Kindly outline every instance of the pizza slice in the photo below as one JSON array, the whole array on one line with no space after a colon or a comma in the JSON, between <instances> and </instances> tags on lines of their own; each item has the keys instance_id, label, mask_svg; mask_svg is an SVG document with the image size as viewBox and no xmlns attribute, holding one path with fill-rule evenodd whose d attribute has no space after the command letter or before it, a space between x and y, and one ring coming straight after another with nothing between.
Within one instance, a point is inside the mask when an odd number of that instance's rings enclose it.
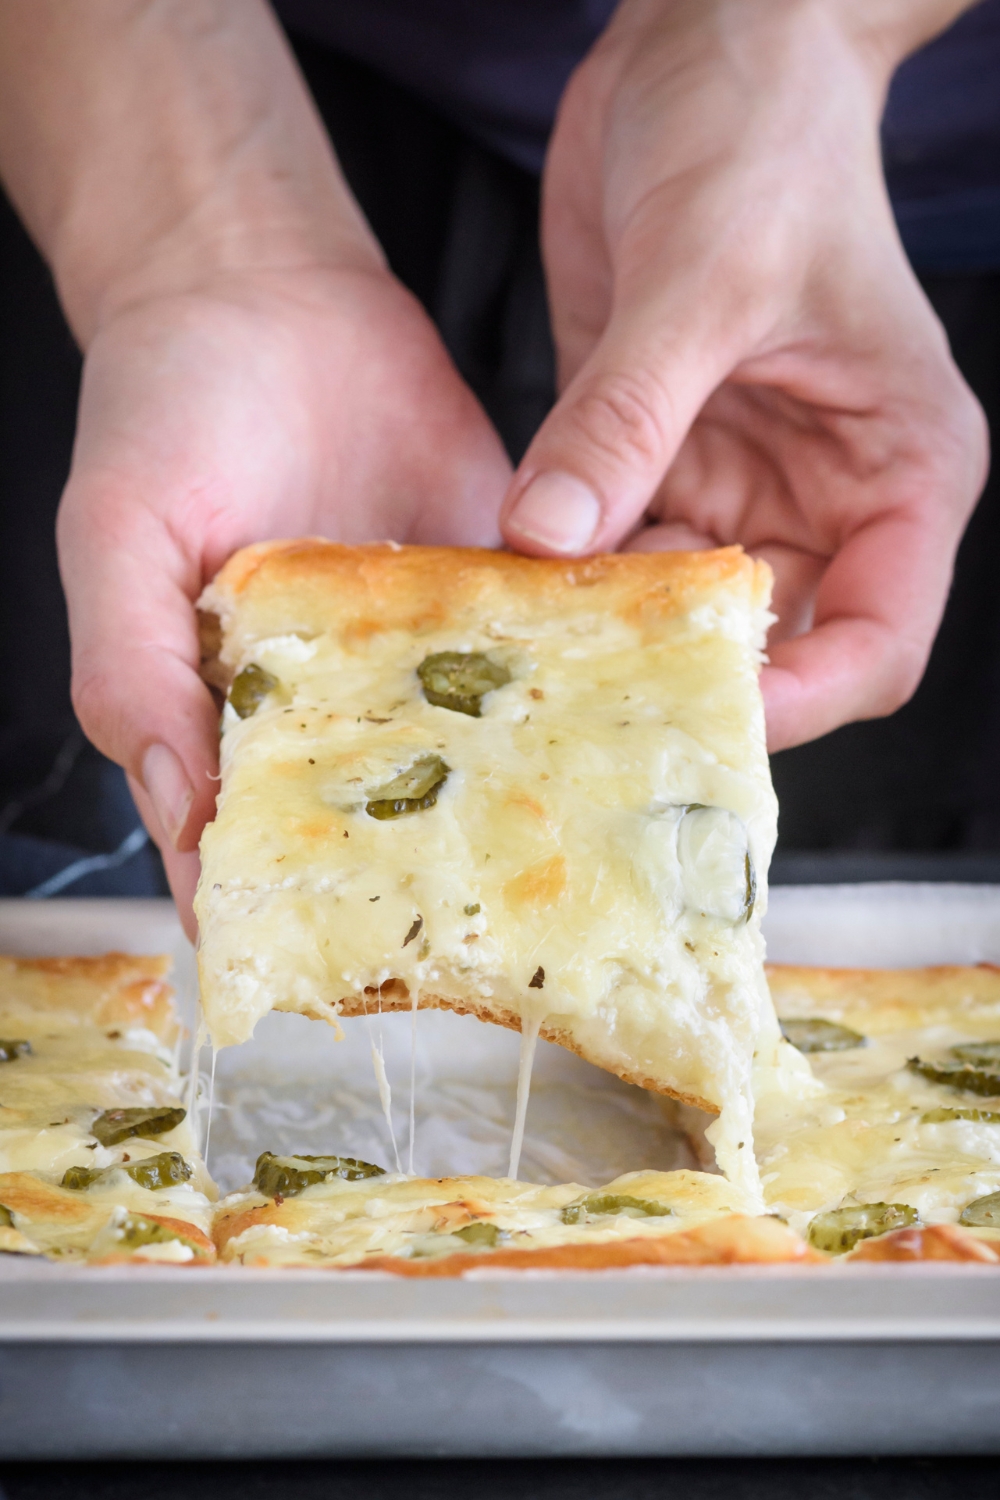
<instances>
[{"instance_id":1,"label":"pizza slice","mask_svg":"<svg viewBox=\"0 0 1000 1500\"><path fill-rule=\"evenodd\" d=\"M226 685L218 814L202 840L203 872L196 899L203 1005L214 1044L240 1043L272 1007L330 1021L378 1010L440 1006L554 1040L629 1081L692 1101L720 1114L715 1141L726 1173L753 1189L751 1059L774 1054L779 1039L763 976L760 928L777 813L768 769L758 671L767 626L770 574L736 548L700 553L614 555L569 563L481 551L304 541L253 546L233 557L202 597L208 681Z\"/></svg>"},{"instance_id":2,"label":"pizza slice","mask_svg":"<svg viewBox=\"0 0 1000 1500\"><path fill-rule=\"evenodd\" d=\"M180 1263L215 1259L210 1230L215 1191L202 1161L181 1094L175 1058L179 1026L166 976L169 960L110 953L98 958L0 959L0 1250L93 1261L146 1260Z\"/></svg>"},{"instance_id":3,"label":"pizza slice","mask_svg":"<svg viewBox=\"0 0 1000 1500\"><path fill-rule=\"evenodd\" d=\"M753 1204L723 1177L689 1171L628 1173L594 1191L578 1184L546 1186L482 1177L423 1179L386 1174L378 1166L342 1157L281 1157L265 1152L259 1159L252 1189L228 1196L219 1206L214 1228L221 1261L246 1265L373 1270L408 1276L456 1276L472 1270L609 1269L640 1265L717 1264L818 1261L822 1258L776 1218L753 1217Z\"/></svg>"},{"instance_id":4,"label":"pizza slice","mask_svg":"<svg viewBox=\"0 0 1000 1500\"><path fill-rule=\"evenodd\" d=\"M786 1043L780 1050L779 1065L757 1077L755 1140L766 1203L821 1252L862 1260L962 1259L997 1262L1000 1249L1000 970L991 966L891 970L831 969L768 965L770 986ZM698 1116L682 1108L683 1119L697 1148Z\"/></svg>"}]
</instances>

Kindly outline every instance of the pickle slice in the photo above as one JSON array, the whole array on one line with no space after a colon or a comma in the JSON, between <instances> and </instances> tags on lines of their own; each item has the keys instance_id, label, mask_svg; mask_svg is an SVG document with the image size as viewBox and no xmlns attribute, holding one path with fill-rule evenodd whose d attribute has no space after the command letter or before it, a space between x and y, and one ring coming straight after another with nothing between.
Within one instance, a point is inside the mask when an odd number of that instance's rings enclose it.
<instances>
[{"instance_id":1,"label":"pickle slice","mask_svg":"<svg viewBox=\"0 0 1000 1500\"><path fill-rule=\"evenodd\" d=\"M569 1225L581 1223L588 1217L614 1216L641 1217L651 1217L670 1216L673 1211L669 1206L650 1200L640 1199L629 1195L596 1193L563 1208L560 1215L563 1223Z\"/></svg>"},{"instance_id":2,"label":"pickle slice","mask_svg":"<svg viewBox=\"0 0 1000 1500\"><path fill-rule=\"evenodd\" d=\"M108 1179L114 1173L123 1172L140 1186L155 1191L186 1182L192 1177L192 1170L179 1152L164 1152L153 1156L126 1163L120 1163L104 1168L89 1168L81 1166L70 1166L62 1177L61 1187L76 1190L85 1190Z\"/></svg>"},{"instance_id":3,"label":"pickle slice","mask_svg":"<svg viewBox=\"0 0 1000 1500\"><path fill-rule=\"evenodd\" d=\"M959 1217L959 1224L969 1227L983 1227L1000 1228L1000 1191L974 1200L967 1205Z\"/></svg>"},{"instance_id":4,"label":"pickle slice","mask_svg":"<svg viewBox=\"0 0 1000 1500\"><path fill-rule=\"evenodd\" d=\"M930 1081L955 1089L987 1096L1000 1096L1000 1069L992 1069L956 1059L931 1062L914 1057L907 1060L907 1068Z\"/></svg>"},{"instance_id":5,"label":"pickle slice","mask_svg":"<svg viewBox=\"0 0 1000 1500\"><path fill-rule=\"evenodd\" d=\"M978 1067L1000 1071L1000 1041L994 1040L959 1044L949 1048L949 1055L962 1062Z\"/></svg>"},{"instance_id":6,"label":"pickle slice","mask_svg":"<svg viewBox=\"0 0 1000 1500\"><path fill-rule=\"evenodd\" d=\"M845 1026L822 1018L789 1018L780 1021L780 1029L785 1039L803 1053L816 1053L847 1050L865 1046L868 1042L864 1036Z\"/></svg>"},{"instance_id":7,"label":"pickle slice","mask_svg":"<svg viewBox=\"0 0 1000 1500\"><path fill-rule=\"evenodd\" d=\"M0 1204L0 1228L14 1228L14 1223L13 1216L10 1210L4 1205Z\"/></svg>"},{"instance_id":8,"label":"pickle slice","mask_svg":"<svg viewBox=\"0 0 1000 1500\"><path fill-rule=\"evenodd\" d=\"M431 754L419 758L409 767L383 786L369 792L366 810L369 815L380 820L388 820L432 807L451 769L439 755Z\"/></svg>"},{"instance_id":9,"label":"pickle slice","mask_svg":"<svg viewBox=\"0 0 1000 1500\"><path fill-rule=\"evenodd\" d=\"M685 902L689 909L738 925L749 920L755 904L757 887L755 869L749 852L746 827L738 816L725 808L700 804L688 804L681 807L677 835L677 851L682 873Z\"/></svg>"},{"instance_id":10,"label":"pickle slice","mask_svg":"<svg viewBox=\"0 0 1000 1500\"><path fill-rule=\"evenodd\" d=\"M467 653L447 651L429 655L416 668L426 699L430 704L480 718L483 697L488 693L510 682L512 676L506 667L477 652Z\"/></svg>"},{"instance_id":11,"label":"pickle slice","mask_svg":"<svg viewBox=\"0 0 1000 1500\"><path fill-rule=\"evenodd\" d=\"M180 1124L186 1118L186 1110L179 1106L155 1106L151 1107L131 1107L106 1110L94 1120L91 1131L101 1145L108 1147L116 1145L129 1138L140 1137L153 1139Z\"/></svg>"},{"instance_id":12,"label":"pickle slice","mask_svg":"<svg viewBox=\"0 0 1000 1500\"><path fill-rule=\"evenodd\" d=\"M454 1232L450 1237L460 1239L468 1245L477 1248L493 1248L508 1236L495 1224L487 1222L474 1222Z\"/></svg>"},{"instance_id":13,"label":"pickle slice","mask_svg":"<svg viewBox=\"0 0 1000 1500\"><path fill-rule=\"evenodd\" d=\"M253 1185L264 1195L270 1197L287 1197L296 1195L308 1187L327 1181L338 1179L356 1181L385 1174L384 1168L356 1159L332 1155L309 1155L279 1156L270 1152L264 1152L257 1159Z\"/></svg>"},{"instance_id":14,"label":"pickle slice","mask_svg":"<svg viewBox=\"0 0 1000 1500\"><path fill-rule=\"evenodd\" d=\"M20 1057L31 1055L33 1051L30 1041L23 1039L0 1039L0 1064L13 1061Z\"/></svg>"},{"instance_id":15,"label":"pickle slice","mask_svg":"<svg viewBox=\"0 0 1000 1500\"><path fill-rule=\"evenodd\" d=\"M809 1242L814 1248L835 1255L851 1250L859 1241L918 1223L917 1211L913 1207L903 1204L880 1203L848 1206L816 1215L809 1224L807 1236Z\"/></svg>"},{"instance_id":16,"label":"pickle slice","mask_svg":"<svg viewBox=\"0 0 1000 1500\"><path fill-rule=\"evenodd\" d=\"M183 1236L164 1225L137 1213L126 1213L110 1227L111 1236L127 1249L135 1249L146 1245L166 1243L173 1241L184 1243Z\"/></svg>"},{"instance_id":17,"label":"pickle slice","mask_svg":"<svg viewBox=\"0 0 1000 1500\"><path fill-rule=\"evenodd\" d=\"M979 1123L1000 1124L1000 1113L972 1108L958 1108L940 1107L924 1112L920 1117L920 1124L942 1123L954 1120L963 1120Z\"/></svg>"},{"instance_id":18,"label":"pickle slice","mask_svg":"<svg viewBox=\"0 0 1000 1500\"><path fill-rule=\"evenodd\" d=\"M228 701L241 719L245 719L253 715L266 696L278 687L279 681L275 676L255 663L251 663L236 676L231 687Z\"/></svg>"}]
</instances>

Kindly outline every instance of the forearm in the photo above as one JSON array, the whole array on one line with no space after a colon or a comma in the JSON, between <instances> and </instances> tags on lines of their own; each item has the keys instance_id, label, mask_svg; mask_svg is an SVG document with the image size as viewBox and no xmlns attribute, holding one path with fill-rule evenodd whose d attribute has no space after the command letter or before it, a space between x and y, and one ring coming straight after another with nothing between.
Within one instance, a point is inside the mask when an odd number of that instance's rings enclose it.
<instances>
[{"instance_id":1,"label":"forearm","mask_svg":"<svg viewBox=\"0 0 1000 1500\"><path fill-rule=\"evenodd\" d=\"M263 0L0 0L0 176L51 267L71 326L84 347L107 314L137 297L179 291L229 270L286 270L301 264L380 265L380 252L348 190L277 24Z\"/></svg>"}]
</instances>

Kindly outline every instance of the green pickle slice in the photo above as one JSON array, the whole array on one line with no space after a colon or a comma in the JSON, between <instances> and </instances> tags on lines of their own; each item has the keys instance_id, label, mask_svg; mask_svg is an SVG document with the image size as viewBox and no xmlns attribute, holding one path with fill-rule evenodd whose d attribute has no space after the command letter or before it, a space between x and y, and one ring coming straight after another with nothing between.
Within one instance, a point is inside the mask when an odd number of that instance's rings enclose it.
<instances>
[{"instance_id":1,"label":"green pickle slice","mask_svg":"<svg viewBox=\"0 0 1000 1500\"><path fill-rule=\"evenodd\" d=\"M745 904L742 918L743 922L748 923L753 912L757 895L757 882L755 868L749 850L745 857L744 867L745 877Z\"/></svg>"},{"instance_id":2,"label":"green pickle slice","mask_svg":"<svg viewBox=\"0 0 1000 1500\"><path fill-rule=\"evenodd\" d=\"M958 1057L934 1062L914 1057L907 1060L908 1069L930 1081L958 1090L975 1093L982 1096L1000 1096L1000 1069L981 1066Z\"/></svg>"},{"instance_id":3,"label":"green pickle slice","mask_svg":"<svg viewBox=\"0 0 1000 1500\"><path fill-rule=\"evenodd\" d=\"M963 1120L979 1123L1000 1124L1000 1113L972 1108L960 1108L940 1107L924 1112L920 1117L920 1124L941 1123L956 1120Z\"/></svg>"},{"instance_id":4,"label":"green pickle slice","mask_svg":"<svg viewBox=\"0 0 1000 1500\"><path fill-rule=\"evenodd\" d=\"M14 1223L13 1216L10 1210L4 1205L0 1204L0 1227L9 1228L14 1228Z\"/></svg>"},{"instance_id":5,"label":"green pickle slice","mask_svg":"<svg viewBox=\"0 0 1000 1500\"><path fill-rule=\"evenodd\" d=\"M76 1190L85 1190L108 1179L113 1173L123 1172L140 1186L155 1191L186 1182L192 1177L192 1170L179 1152L165 1152L135 1161L119 1163L105 1168L89 1168L75 1165L67 1169L61 1181L61 1187Z\"/></svg>"},{"instance_id":6,"label":"green pickle slice","mask_svg":"<svg viewBox=\"0 0 1000 1500\"><path fill-rule=\"evenodd\" d=\"M117 1108L104 1111L94 1121L90 1131L102 1146L111 1147L133 1137L153 1138L178 1126L186 1118L186 1110L179 1106Z\"/></svg>"},{"instance_id":7,"label":"green pickle slice","mask_svg":"<svg viewBox=\"0 0 1000 1500\"><path fill-rule=\"evenodd\" d=\"M641 1199L627 1194L590 1194L584 1199L563 1208L560 1215L563 1223L569 1225L581 1223L588 1217L612 1216L643 1217L658 1217L671 1215L673 1211L669 1206L650 1200Z\"/></svg>"},{"instance_id":8,"label":"green pickle slice","mask_svg":"<svg viewBox=\"0 0 1000 1500\"><path fill-rule=\"evenodd\" d=\"M847 1206L816 1215L809 1225L807 1235L809 1243L815 1248L830 1254L842 1254L852 1249L859 1241L918 1223L918 1212L910 1205L880 1203Z\"/></svg>"},{"instance_id":9,"label":"green pickle slice","mask_svg":"<svg viewBox=\"0 0 1000 1500\"><path fill-rule=\"evenodd\" d=\"M133 1249L148 1245L178 1241L184 1242L182 1236L166 1226L139 1214L127 1213L120 1221L114 1224L111 1231L113 1235L125 1248Z\"/></svg>"},{"instance_id":10,"label":"green pickle slice","mask_svg":"<svg viewBox=\"0 0 1000 1500\"><path fill-rule=\"evenodd\" d=\"M979 1067L1000 1070L1000 1041L994 1040L959 1044L949 1048L949 1055L960 1061Z\"/></svg>"},{"instance_id":11,"label":"green pickle slice","mask_svg":"<svg viewBox=\"0 0 1000 1500\"><path fill-rule=\"evenodd\" d=\"M780 1029L785 1039L803 1053L817 1053L848 1050L864 1046L868 1043L865 1037L848 1027L822 1018L788 1018L780 1021Z\"/></svg>"},{"instance_id":12,"label":"green pickle slice","mask_svg":"<svg viewBox=\"0 0 1000 1500\"><path fill-rule=\"evenodd\" d=\"M1000 1228L1000 1191L974 1200L967 1205L960 1215L959 1224L969 1227L983 1227Z\"/></svg>"},{"instance_id":13,"label":"green pickle slice","mask_svg":"<svg viewBox=\"0 0 1000 1500\"><path fill-rule=\"evenodd\" d=\"M357 1181L385 1174L385 1170L379 1166L356 1159L332 1155L309 1155L279 1156L270 1152L264 1152L258 1157L253 1181L257 1190L268 1197L287 1197L296 1195L308 1187L335 1179Z\"/></svg>"},{"instance_id":14,"label":"green pickle slice","mask_svg":"<svg viewBox=\"0 0 1000 1500\"><path fill-rule=\"evenodd\" d=\"M255 663L251 663L236 676L231 687L228 701L241 719L245 719L253 715L264 699L279 686L279 680L272 674Z\"/></svg>"},{"instance_id":15,"label":"green pickle slice","mask_svg":"<svg viewBox=\"0 0 1000 1500\"><path fill-rule=\"evenodd\" d=\"M30 1041L23 1039L0 1039L0 1064L16 1060L20 1057L31 1055L33 1051Z\"/></svg>"},{"instance_id":16,"label":"green pickle slice","mask_svg":"<svg viewBox=\"0 0 1000 1500\"><path fill-rule=\"evenodd\" d=\"M479 652L469 653L447 651L431 654L421 662L417 669L426 700L431 704L475 717L481 717L482 698L488 693L510 682L511 675L507 668Z\"/></svg>"},{"instance_id":17,"label":"green pickle slice","mask_svg":"<svg viewBox=\"0 0 1000 1500\"><path fill-rule=\"evenodd\" d=\"M509 1236L495 1224L487 1222L474 1222L454 1232L450 1237L459 1239L469 1246L476 1248L494 1248Z\"/></svg>"},{"instance_id":18,"label":"green pickle slice","mask_svg":"<svg viewBox=\"0 0 1000 1500\"><path fill-rule=\"evenodd\" d=\"M366 810L369 815L379 820L387 820L424 810L434 805L451 769L439 755L431 754L419 758L409 767L383 786L369 792Z\"/></svg>"}]
</instances>

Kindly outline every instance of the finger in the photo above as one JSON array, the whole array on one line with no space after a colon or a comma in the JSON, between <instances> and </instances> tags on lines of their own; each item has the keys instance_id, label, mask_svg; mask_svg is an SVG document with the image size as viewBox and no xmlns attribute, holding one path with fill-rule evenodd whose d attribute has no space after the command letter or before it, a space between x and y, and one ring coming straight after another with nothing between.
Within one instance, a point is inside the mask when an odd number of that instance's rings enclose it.
<instances>
[{"instance_id":1,"label":"finger","mask_svg":"<svg viewBox=\"0 0 1000 1500\"><path fill-rule=\"evenodd\" d=\"M771 751L811 740L847 722L889 714L906 702L920 681L947 596L957 538L929 512L888 512L850 536L827 568L816 594L814 625L807 633L769 647L769 663L761 674Z\"/></svg>"},{"instance_id":2,"label":"finger","mask_svg":"<svg viewBox=\"0 0 1000 1500\"><path fill-rule=\"evenodd\" d=\"M647 268L640 281L621 294L604 335L542 425L520 465L504 503L501 525L510 546L535 555L572 555L614 549L632 529L655 494L702 405L734 364L739 343L735 318L721 327L717 295L710 304L700 280L661 266Z\"/></svg>"},{"instance_id":3,"label":"finger","mask_svg":"<svg viewBox=\"0 0 1000 1500\"><path fill-rule=\"evenodd\" d=\"M107 756L121 764L145 792L158 825L163 848L193 851L206 821L214 815L218 753L218 715L210 693L198 676L199 648L193 600L200 586L189 561L156 517L134 500L130 485L100 476L84 476L70 482L59 517L58 541L73 644L73 703L85 733Z\"/></svg>"},{"instance_id":4,"label":"finger","mask_svg":"<svg viewBox=\"0 0 1000 1500\"><path fill-rule=\"evenodd\" d=\"M197 941L197 925L193 910L193 899L200 872L200 856L197 851L178 853L171 845L165 834L154 807L143 786L132 777L128 777L129 788L148 832L159 850L180 920L186 935L193 944Z\"/></svg>"}]
</instances>

